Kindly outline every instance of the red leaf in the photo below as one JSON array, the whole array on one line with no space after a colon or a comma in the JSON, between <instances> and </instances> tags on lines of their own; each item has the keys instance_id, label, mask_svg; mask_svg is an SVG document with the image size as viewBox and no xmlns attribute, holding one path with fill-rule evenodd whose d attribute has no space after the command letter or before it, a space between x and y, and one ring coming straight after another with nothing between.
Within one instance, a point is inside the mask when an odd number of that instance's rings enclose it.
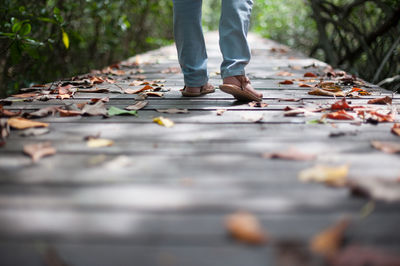
<instances>
[{"instance_id":1,"label":"red leaf","mask_svg":"<svg viewBox=\"0 0 400 266\"><path fill-rule=\"evenodd\" d=\"M343 100L338 101L333 104L332 103L331 110L339 110L348 109L352 110L351 106L347 103L346 98L341 99Z\"/></svg>"},{"instance_id":2,"label":"red leaf","mask_svg":"<svg viewBox=\"0 0 400 266\"><path fill-rule=\"evenodd\" d=\"M313 73L309 72L308 72L304 74L304 77L317 77L317 75Z\"/></svg>"},{"instance_id":3,"label":"red leaf","mask_svg":"<svg viewBox=\"0 0 400 266\"><path fill-rule=\"evenodd\" d=\"M381 98L372 99L368 101L368 104L382 104L384 105L388 104L392 104L392 98L391 98L388 96Z\"/></svg>"},{"instance_id":4,"label":"red leaf","mask_svg":"<svg viewBox=\"0 0 400 266\"><path fill-rule=\"evenodd\" d=\"M356 119L351 115L349 114L344 110L339 110L339 111L327 114L327 118L338 120L352 120Z\"/></svg>"},{"instance_id":5,"label":"red leaf","mask_svg":"<svg viewBox=\"0 0 400 266\"><path fill-rule=\"evenodd\" d=\"M294 82L290 80L285 80L278 83L284 85L289 85L294 84Z\"/></svg>"}]
</instances>

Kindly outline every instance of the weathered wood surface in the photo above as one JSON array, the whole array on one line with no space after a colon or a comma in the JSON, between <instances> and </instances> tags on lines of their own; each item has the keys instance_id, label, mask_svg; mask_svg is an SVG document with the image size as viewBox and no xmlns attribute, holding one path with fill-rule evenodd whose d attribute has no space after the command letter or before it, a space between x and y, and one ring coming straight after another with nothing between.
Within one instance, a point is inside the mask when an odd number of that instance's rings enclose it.
<instances>
[{"instance_id":1,"label":"weathered wood surface","mask_svg":"<svg viewBox=\"0 0 400 266\"><path fill-rule=\"evenodd\" d=\"M302 184L297 179L298 172L315 164L350 165L349 178L383 178L394 180L400 176L400 155L386 154L372 148L370 142L374 140L399 142L399 137L390 133L392 122L377 125L328 120L328 124L310 124L312 120L319 118L321 114L299 117L285 117L282 112L286 106L328 106L337 100L329 97L307 95L308 88L278 85L285 77L276 76L277 71L290 71L295 75L287 78L302 78L306 69L293 69L293 66L311 66L312 72L321 73L326 64L317 60L307 58L293 51L286 53L272 52L271 48L280 46L273 42L251 35L253 59L247 70L255 88L262 91L268 107L256 108L233 100L230 96L219 91L199 98L181 98L179 91L183 84L181 73L162 73L166 68L178 66L174 46L166 47L140 56L142 71L136 74L136 69L125 68L130 74L116 78L117 84L104 84L97 87L113 88L114 93L76 93L73 99L14 103L6 109L32 111L48 106L61 106L68 103L83 103L92 98L111 97L106 106L124 107L133 103L137 96L120 93L139 75L145 75L147 80L162 79L169 90L163 98L150 97L148 106L139 111L139 116L93 117L50 117L39 119L50 123L50 134L33 137L22 137L14 130L0 151L0 265L41 265L52 255L70 265L180 265L188 266L225 265L282 265L282 242L289 241L302 252L307 252L309 239L345 215L351 216L353 220L346 234L350 243L375 247L395 253L400 250L399 203L376 202L372 213L363 218L369 199L354 196L345 188L332 188L319 184ZM264 228L275 238L271 244L263 247L253 247L240 244L227 236L224 226L224 217L237 210L249 210L258 216ZM294 146L304 152L317 154L317 161L307 162L262 159L261 153L285 150ZM34 163L22 153L23 145L50 140L58 153ZM209 33L207 37L211 83L217 85L221 82L216 73L221 61L215 33ZM386 95L393 96L393 107L399 109L400 97L371 84L372 95L351 99L354 105L366 105L367 100ZM89 149L83 138L97 133L116 142L112 147ZM177 124L172 128L164 128L153 123L152 118L161 115L171 118ZM160 114L156 109L187 108L188 114ZM299 102L278 101L282 98L302 98ZM332 138L330 133L345 132L344 136ZM218 108L228 110L221 116L215 115ZM314 261L312 265L322 265Z\"/></svg>"}]
</instances>

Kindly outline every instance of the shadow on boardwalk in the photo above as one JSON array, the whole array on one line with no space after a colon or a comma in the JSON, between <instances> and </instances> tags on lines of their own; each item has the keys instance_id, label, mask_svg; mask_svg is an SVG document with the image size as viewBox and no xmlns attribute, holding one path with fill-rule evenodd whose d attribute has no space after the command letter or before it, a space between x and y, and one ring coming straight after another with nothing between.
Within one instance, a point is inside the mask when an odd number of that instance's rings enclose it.
<instances>
[{"instance_id":1,"label":"shadow on boardwalk","mask_svg":"<svg viewBox=\"0 0 400 266\"><path fill-rule=\"evenodd\" d=\"M23 138L18 130L12 130L0 152L1 183L0 192L0 265L7 265L97 265L162 265L209 266L294 265L324 265L324 261L308 251L311 238L331 226L344 216L351 217L350 227L342 234L346 241L334 255L339 258L346 251L356 258L379 251L391 254L399 251L400 235L398 228L400 217L398 211L400 164L400 155L385 153L373 148L370 141L390 142L393 148L400 140L391 130L395 121L375 124L379 118L370 114L377 110L382 117L390 111L393 117L400 103L400 97L368 83L362 88L372 94L359 96L356 90L348 100L368 117L361 118L359 113L348 111L355 120L333 120L328 118L316 124L341 97L309 95L310 88L300 83L315 86L326 75L327 64L304 56L273 42L251 35L253 58L247 70L254 87L263 91L265 107L254 107L234 101L230 96L219 91L199 98L181 98L179 90L183 85L181 73L177 73L177 61L174 47L167 47L130 59L105 73L94 75L113 78L117 83L104 82L93 87L106 90L98 93L83 92L81 88L69 99L37 100L38 95L24 95L22 99L36 98L32 101L13 101L19 97L10 97L12 104L3 108L10 111L32 112L45 107L85 103L94 98L110 97L105 106L123 108L134 103L139 95L122 93L128 89L139 89L145 85L130 86L136 79L157 80L157 84L170 89L161 97L147 97L148 105L139 111L137 116L115 116L108 118L97 116L49 116L34 120L49 123L50 133ZM271 237L267 245L249 246L229 237L224 223L226 216L238 210L244 210L254 214ZM316 165L338 166L349 165L349 172L345 176L363 195L354 195L355 190L347 185L335 188L319 183L303 183L298 180L299 172ZM221 61L215 33L208 33L210 81L217 86L220 82L217 72ZM22 151L25 145L50 141L57 153L33 163ZM286 151L292 146L302 153L317 155L313 161L269 159L262 154ZM103 138L113 140L113 146L89 148L83 137L98 134ZM176 122L171 129L152 123L153 118L162 115ZM369 100L385 96L392 97L392 105L367 105ZM189 113L171 114L161 113L156 110L171 108L188 109ZM314 73L316 77L303 77L306 72ZM291 80L293 84L281 85L282 80ZM357 249L353 246L369 247L374 250ZM351 90L360 84L345 87ZM373 264L377 256L368 259ZM391 259L388 254L380 258ZM373 197L365 196L367 190Z\"/></svg>"}]
</instances>

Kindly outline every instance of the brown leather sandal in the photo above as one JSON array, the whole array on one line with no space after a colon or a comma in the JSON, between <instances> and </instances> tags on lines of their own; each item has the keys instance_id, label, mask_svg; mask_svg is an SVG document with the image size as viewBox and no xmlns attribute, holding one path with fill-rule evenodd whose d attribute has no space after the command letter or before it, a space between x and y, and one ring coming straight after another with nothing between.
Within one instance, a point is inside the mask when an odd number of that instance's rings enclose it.
<instances>
[{"instance_id":1,"label":"brown leather sandal","mask_svg":"<svg viewBox=\"0 0 400 266\"><path fill-rule=\"evenodd\" d=\"M200 87L200 91L198 92L187 92L186 90L186 86L184 86L184 88L180 90L182 94L182 96L189 97L196 97L210 93L216 92L214 86L208 83L204 85Z\"/></svg>"},{"instance_id":2,"label":"brown leather sandal","mask_svg":"<svg viewBox=\"0 0 400 266\"><path fill-rule=\"evenodd\" d=\"M233 76L241 83L241 87L238 86L233 84L223 84L219 86L220 90L226 93L233 95L236 99L240 101L244 101L248 102L253 101L261 102L262 100L262 95L261 97L254 93L254 88L250 85L251 83L247 76Z\"/></svg>"}]
</instances>

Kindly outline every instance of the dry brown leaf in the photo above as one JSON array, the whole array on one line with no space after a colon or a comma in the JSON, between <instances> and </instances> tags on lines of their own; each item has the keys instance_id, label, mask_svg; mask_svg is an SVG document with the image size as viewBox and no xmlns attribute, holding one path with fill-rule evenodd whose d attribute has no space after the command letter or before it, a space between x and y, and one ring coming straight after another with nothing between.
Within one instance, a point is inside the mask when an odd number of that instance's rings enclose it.
<instances>
[{"instance_id":1,"label":"dry brown leaf","mask_svg":"<svg viewBox=\"0 0 400 266\"><path fill-rule=\"evenodd\" d=\"M388 104L392 104L392 98L388 96L384 96L386 97L380 98L372 99L368 101L368 104L381 104L385 105Z\"/></svg>"},{"instance_id":2,"label":"dry brown leaf","mask_svg":"<svg viewBox=\"0 0 400 266\"><path fill-rule=\"evenodd\" d=\"M391 129L391 132L396 135L399 136L400 136L400 124L395 123Z\"/></svg>"},{"instance_id":3,"label":"dry brown leaf","mask_svg":"<svg viewBox=\"0 0 400 266\"><path fill-rule=\"evenodd\" d=\"M332 259L340 250L343 244L344 235L349 225L349 219L341 219L337 223L313 237L310 243L310 248L312 252L321 256L327 259Z\"/></svg>"},{"instance_id":4,"label":"dry brown leaf","mask_svg":"<svg viewBox=\"0 0 400 266\"><path fill-rule=\"evenodd\" d=\"M217 109L216 112L217 116L221 116L228 110L226 109Z\"/></svg>"},{"instance_id":5,"label":"dry brown leaf","mask_svg":"<svg viewBox=\"0 0 400 266\"><path fill-rule=\"evenodd\" d=\"M286 71L282 71L277 73L274 75L281 76L292 76L295 74Z\"/></svg>"},{"instance_id":6,"label":"dry brown leaf","mask_svg":"<svg viewBox=\"0 0 400 266\"><path fill-rule=\"evenodd\" d=\"M293 160L305 161L314 160L317 156L313 154L308 154L301 152L294 148L291 148L285 151L270 153L263 153L262 156L263 158L274 159Z\"/></svg>"},{"instance_id":7,"label":"dry brown leaf","mask_svg":"<svg viewBox=\"0 0 400 266\"><path fill-rule=\"evenodd\" d=\"M125 109L130 111L133 110L139 110L145 107L148 103L148 101L138 101L136 102L132 105L125 107Z\"/></svg>"},{"instance_id":8,"label":"dry brown leaf","mask_svg":"<svg viewBox=\"0 0 400 266\"><path fill-rule=\"evenodd\" d=\"M308 72L304 74L304 77L313 77L313 78L317 77L317 75L311 72Z\"/></svg>"},{"instance_id":9,"label":"dry brown leaf","mask_svg":"<svg viewBox=\"0 0 400 266\"><path fill-rule=\"evenodd\" d=\"M395 153L399 153L400 151L400 142L380 141L372 141L371 144L374 148L386 153L392 154Z\"/></svg>"},{"instance_id":10,"label":"dry brown leaf","mask_svg":"<svg viewBox=\"0 0 400 266\"><path fill-rule=\"evenodd\" d=\"M58 108L54 106L49 106L51 107L47 107L37 110L37 111L26 114L26 117L31 118L39 118L46 117L50 115L55 116L53 115L57 112Z\"/></svg>"},{"instance_id":11,"label":"dry brown leaf","mask_svg":"<svg viewBox=\"0 0 400 266\"><path fill-rule=\"evenodd\" d=\"M52 146L50 142L45 142L41 143L25 145L23 149L24 153L30 156L31 157L33 162L35 162L39 160L41 158L46 156L53 155L56 153L56 149L53 147Z\"/></svg>"},{"instance_id":12,"label":"dry brown leaf","mask_svg":"<svg viewBox=\"0 0 400 266\"><path fill-rule=\"evenodd\" d=\"M343 186L347 184L347 178L349 170L349 165L344 165L336 167L325 166L321 165L317 165L313 167L305 169L299 172L298 177L300 181L307 182L311 182L309 181L324 183L331 186Z\"/></svg>"},{"instance_id":13,"label":"dry brown leaf","mask_svg":"<svg viewBox=\"0 0 400 266\"><path fill-rule=\"evenodd\" d=\"M48 125L50 124L41 122L29 120L24 118L18 117L13 117L12 119L11 117L8 121L9 126L16 129L25 129L35 127L48 127Z\"/></svg>"},{"instance_id":14,"label":"dry brown leaf","mask_svg":"<svg viewBox=\"0 0 400 266\"><path fill-rule=\"evenodd\" d=\"M153 123L154 122L160 125L165 127L170 128L174 126L174 122L171 120L167 118L160 116L161 117L157 117L153 119Z\"/></svg>"},{"instance_id":15,"label":"dry brown leaf","mask_svg":"<svg viewBox=\"0 0 400 266\"><path fill-rule=\"evenodd\" d=\"M77 116L82 115L82 111L72 110L66 110L58 108L58 110L60 117L66 117Z\"/></svg>"},{"instance_id":16,"label":"dry brown leaf","mask_svg":"<svg viewBox=\"0 0 400 266\"><path fill-rule=\"evenodd\" d=\"M309 88L314 86L304 83L299 83L299 85L298 83L299 87L306 87Z\"/></svg>"},{"instance_id":17,"label":"dry brown leaf","mask_svg":"<svg viewBox=\"0 0 400 266\"><path fill-rule=\"evenodd\" d=\"M149 85L145 85L145 86L139 89L125 89L124 92L126 94L135 94L149 90L153 90L154 89L153 87ZM142 81L141 83L143 83Z\"/></svg>"},{"instance_id":18,"label":"dry brown leaf","mask_svg":"<svg viewBox=\"0 0 400 266\"><path fill-rule=\"evenodd\" d=\"M35 97L39 95L38 93L34 92L30 93L25 93L12 95L12 97L21 98L26 98Z\"/></svg>"},{"instance_id":19,"label":"dry brown leaf","mask_svg":"<svg viewBox=\"0 0 400 266\"><path fill-rule=\"evenodd\" d=\"M147 92L143 92L148 96L152 96L163 97L164 95L164 93L162 92L157 92L149 91L145 91Z\"/></svg>"},{"instance_id":20,"label":"dry brown leaf","mask_svg":"<svg viewBox=\"0 0 400 266\"><path fill-rule=\"evenodd\" d=\"M89 138L87 142L87 146L91 148L108 147L113 145L114 143L114 141L108 139L98 138Z\"/></svg>"},{"instance_id":21,"label":"dry brown leaf","mask_svg":"<svg viewBox=\"0 0 400 266\"><path fill-rule=\"evenodd\" d=\"M345 97L345 93L342 91L340 91L332 92L325 89L323 89L315 88L308 92L308 94L312 95L325 96L332 96L341 97Z\"/></svg>"},{"instance_id":22,"label":"dry brown leaf","mask_svg":"<svg viewBox=\"0 0 400 266\"><path fill-rule=\"evenodd\" d=\"M257 218L253 215L247 212L240 211L230 215L226 218L225 225L228 232L231 235L236 239L242 242L249 244L253 244L257 245L266 243L268 240L267 234L266 234Z\"/></svg>"},{"instance_id":23,"label":"dry brown leaf","mask_svg":"<svg viewBox=\"0 0 400 266\"><path fill-rule=\"evenodd\" d=\"M97 116L101 115L103 116L107 116L107 109L105 105L102 101L100 101L94 104L89 104L89 103L83 106L82 110L82 114L90 116Z\"/></svg>"},{"instance_id":24,"label":"dry brown leaf","mask_svg":"<svg viewBox=\"0 0 400 266\"><path fill-rule=\"evenodd\" d=\"M0 117L10 117L19 116L22 112L23 111L14 112L3 108L3 105L0 105Z\"/></svg>"},{"instance_id":25,"label":"dry brown leaf","mask_svg":"<svg viewBox=\"0 0 400 266\"><path fill-rule=\"evenodd\" d=\"M279 82L279 84L284 85L289 85L294 84L294 82L290 80L286 80Z\"/></svg>"},{"instance_id":26,"label":"dry brown leaf","mask_svg":"<svg viewBox=\"0 0 400 266\"><path fill-rule=\"evenodd\" d=\"M169 109L156 109L156 111L161 113L176 114L185 113L189 113L188 109L180 109L176 108L173 108Z\"/></svg>"}]
</instances>

